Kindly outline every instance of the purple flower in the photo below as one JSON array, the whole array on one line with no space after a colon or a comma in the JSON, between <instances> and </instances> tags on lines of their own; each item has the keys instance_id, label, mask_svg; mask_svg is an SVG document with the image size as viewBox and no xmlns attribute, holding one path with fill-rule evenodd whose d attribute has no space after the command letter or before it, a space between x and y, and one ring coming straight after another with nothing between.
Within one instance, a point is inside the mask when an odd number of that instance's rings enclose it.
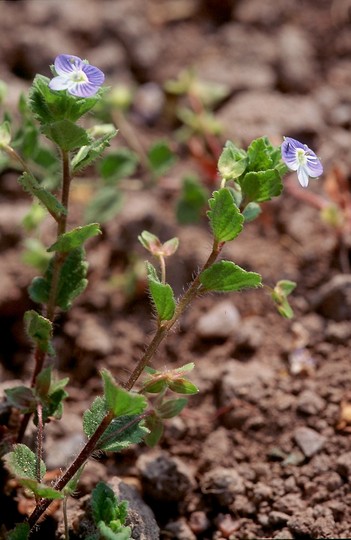
<instances>
[{"instance_id":1,"label":"purple flower","mask_svg":"<svg viewBox=\"0 0 351 540\"><path fill-rule=\"evenodd\" d=\"M281 147L282 159L289 169L293 171L297 171L298 180L303 187L308 187L309 177L314 178L319 177L323 172L323 167L316 155L306 144L303 144L292 138L288 137L284 137L284 141Z\"/></svg>"},{"instance_id":2,"label":"purple flower","mask_svg":"<svg viewBox=\"0 0 351 540\"><path fill-rule=\"evenodd\" d=\"M99 88L103 83L105 78L103 72L99 69L89 64L78 57L73 55L62 54L56 57L54 65L57 76L52 79L49 84L50 89L55 90L66 90L72 95L85 98L95 95Z\"/></svg>"}]
</instances>

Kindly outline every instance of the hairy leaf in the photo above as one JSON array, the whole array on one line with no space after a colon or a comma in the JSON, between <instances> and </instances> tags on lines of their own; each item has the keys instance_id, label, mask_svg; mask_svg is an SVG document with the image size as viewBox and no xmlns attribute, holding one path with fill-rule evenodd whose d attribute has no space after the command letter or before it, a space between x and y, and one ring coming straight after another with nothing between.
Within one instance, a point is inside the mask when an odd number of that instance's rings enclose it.
<instances>
[{"instance_id":1,"label":"hairy leaf","mask_svg":"<svg viewBox=\"0 0 351 540\"><path fill-rule=\"evenodd\" d=\"M237 291L247 287L257 287L261 285L261 276L256 273L246 271L232 262L223 260L213 264L212 266L204 271L200 275L200 281L206 290L216 291L220 292Z\"/></svg>"},{"instance_id":2,"label":"hairy leaf","mask_svg":"<svg viewBox=\"0 0 351 540\"><path fill-rule=\"evenodd\" d=\"M117 385L112 376L106 369L101 372L104 384L104 392L105 400L108 410L112 412L116 417L124 415L137 415L143 412L147 405L145 397L135 393L126 390Z\"/></svg>"},{"instance_id":3,"label":"hairy leaf","mask_svg":"<svg viewBox=\"0 0 351 540\"><path fill-rule=\"evenodd\" d=\"M32 388L24 387L26 386L19 386L12 388L4 390L6 397L7 395L7 400L10 404L18 409L23 413L35 412L37 402Z\"/></svg>"},{"instance_id":4,"label":"hairy leaf","mask_svg":"<svg viewBox=\"0 0 351 540\"><path fill-rule=\"evenodd\" d=\"M149 262L147 265L148 283L152 299L156 309L158 316L161 321L165 320L169 320L173 317L175 310L176 306L176 302L173 291L170 285L168 284L161 283L158 278L155 268Z\"/></svg>"},{"instance_id":5,"label":"hairy leaf","mask_svg":"<svg viewBox=\"0 0 351 540\"><path fill-rule=\"evenodd\" d=\"M83 248L79 247L69 252L65 260L61 269L59 280L58 292L56 300L56 305L65 311L69 309L74 299L86 288L87 282L86 276L88 264L85 260L85 253ZM29 288L29 293L32 300L39 303L46 304L49 298L52 276L53 264L53 260L51 260L44 277L35 277Z\"/></svg>"},{"instance_id":6,"label":"hairy leaf","mask_svg":"<svg viewBox=\"0 0 351 540\"><path fill-rule=\"evenodd\" d=\"M271 200L272 197L278 196L281 194L283 187L280 174L274 169L268 169L268 170L256 172L248 172L244 177L241 183L242 191L249 200L257 203Z\"/></svg>"},{"instance_id":7,"label":"hairy leaf","mask_svg":"<svg viewBox=\"0 0 351 540\"><path fill-rule=\"evenodd\" d=\"M40 185L34 177L29 174L25 172L18 180L21 185L25 191L29 192L32 196L37 198L47 209L51 214L57 217L67 214L67 210L57 199L52 193L40 186Z\"/></svg>"},{"instance_id":8,"label":"hairy leaf","mask_svg":"<svg viewBox=\"0 0 351 540\"><path fill-rule=\"evenodd\" d=\"M62 234L54 244L49 247L47 251L50 252L56 251L61 252L68 252L72 250L81 246L85 241L94 236L101 234L101 230L98 223L92 223L87 225L78 227L66 233Z\"/></svg>"},{"instance_id":9,"label":"hairy leaf","mask_svg":"<svg viewBox=\"0 0 351 540\"><path fill-rule=\"evenodd\" d=\"M189 401L185 398L177 398L175 399L171 399L163 402L161 406L157 408L157 413L161 418L166 419L172 418L180 413Z\"/></svg>"},{"instance_id":10,"label":"hairy leaf","mask_svg":"<svg viewBox=\"0 0 351 540\"><path fill-rule=\"evenodd\" d=\"M66 119L62 119L44 126L43 131L47 137L59 146L63 150L68 152L85 145L88 145L90 141L88 134L82 127L78 126L71 121Z\"/></svg>"},{"instance_id":11,"label":"hairy leaf","mask_svg":"<svg viewBox=\"0 0 351 540\"><path fill-rule=\"evenodd\" d=\"M36 345L41 351L46 352L52 355L54 352L51 343L53 333L52 322L40 315L34 310L30 310L25 313L24 318L25 326L28 337L31 338Z\"/></svg>"},{"instance_id":12,"label":"hairy leaf","mask_svg":"<svg viewBox=\"0 0 351 540\"><path fill-rule=\"evenodd\" d=\"M118 452L128 447L132 444L140 443L148 432L147 428L144 426L144 422L139 420L139 415L133 416L129 415L115 418L112 422L98 442L97 449L109 451ZM83 431L89 439L97 428L108 411L105 399L98 396L92 404L89 410L84 413L83 420Z\"/></svg>"},{"instance_id":13,"label":"hairy leaf","mask_svg":"<svg viewBox=\"0 0 351 540\"><path fill-rule=\"evenodd\" d=\"M218 161L218 169L220 174L223 179L227 180L231 180L235 179L241 175L245 171L248 161L246 156L246 152L236 147L231 141L227 141L220 157Z\"/></svg>"},{"instance_id":14,"label":"hairy leaf","mask_svg":"<svg viewBox=\"0 0 351 540\"><path fill-rule=\"evenodd\" d=\"M40 498L45 498L53 500L56 499L63 499L64 495L62 492L58 491L51 487L32 479L23 479L23 478L19 480L22 485L33 492L33 494Z\"/></svg>"},{"instance_id":15,"label":"hairy leaf","mask_svg":"<svg viewBox=\"0 0 351 540\"><path fill-rule=\"evenodd\" d=\"M24 444L15 444L13 450L4 456L4 461L9 472L18 478L36 480L36 455ZM46 468L44 463L41 459L40 470L41 477L45 476Z\"/></svg>"},{"instance_id":16,"label":"hairy leaf","mask_svg":"<svg viewBox=\"0 0 351 540\"><path fill-rule=\"evenodd\" d=\"M101 156L103 152L110 144L111 139L116 136L117 132L116 130L112 130L111 132L106 134L87 145L82 146L72 160L71 167L74 174L79 171L90 165Z\"/></svg>"},{"instance_id":17,"label":"hairy leaf","mask_svg":"<svg viewBox=\"0 0 351 540\"><path fill-rule=\"evenodd\" d=\"M215 239L219 242L226 242L234 239L242 230L244 219L235 203L229 189L223 188L213 193L213 197L209 201L210 210L208 212L211 226Z\"/></svg>"}]
</instances>

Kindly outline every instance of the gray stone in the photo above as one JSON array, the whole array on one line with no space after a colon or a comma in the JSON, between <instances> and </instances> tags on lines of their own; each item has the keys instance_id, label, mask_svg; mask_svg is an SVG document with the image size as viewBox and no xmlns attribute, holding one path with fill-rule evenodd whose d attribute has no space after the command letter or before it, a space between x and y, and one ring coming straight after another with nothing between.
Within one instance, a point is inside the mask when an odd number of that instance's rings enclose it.
<instances>
[{"instance_id":1,"label":"gray stone","mask_svg":"<svg viewBox=\"0 0 351 540\"><path fill-rule=\"evenodd\" d=\"M204 494L208 494L214 497L221 506L226 506L230 504L234 501L236 495L241 495L245 493L245 485L243 479L234 468L216 467L206 473L201 480L201 490Z\"/></svg>"},{"instance_id":2,"label":"gray stone","mask_svg":"<svg viewBox=\"0 0 351 540\"><path fill-rule=\"evenodd\" d=\"M149 496L156 500L169 501L179 501L183 499L185 494L189 493L194 486L195 482L192 470L181 459L170 456L167 452L157 451L149 454L141 455L136 463L139 470L144 491Z\"/></svg>"},{"instance_id":3,"label":"gray stone","mask_svg":"<svg viewBox=\"0 0 351 540\"><path fill-rule=\"evenodd\" d=\"M320 412L325 408L326 404L324 399L314 392L310 390L305 390L298 395L297 406L298 411L308 415L314 415Z\"/></svg>"},{"instance_id":4,"label":"gray stone","mask_svg":"<svg viewBox=\"0 0 351 540\"><path fill-rule=\"evenodd\" d=\"M335 321L351 320L351 274L340 274L333 277L318 290L311 302L311 307L318 310L322 315Z\"/></svg>"},{"instance_id":5,"label":"gray stone","mask_svg":"<svg viewBox=\"0 0 351 540\"><path fill-rule=\"evenodd\" d=\"M233 333L240 323L240 314L234 305L230 301L226 300L214 305L212 309L200 317L197 323L196 330L199 336L203 338L227 338Z\"/></svg>"},{"instance_id":6,"label":"gray stone","mask_svg":"<svg viewBox=\"0 0 351 540\"><path fill-rule=\"evenodd\" d=\"M311 457L320 451L323 447L327 439L314 430L303 426L296 429L294 433L294 438L296 442L306 457Z\"/></svg>"}]
</instances>

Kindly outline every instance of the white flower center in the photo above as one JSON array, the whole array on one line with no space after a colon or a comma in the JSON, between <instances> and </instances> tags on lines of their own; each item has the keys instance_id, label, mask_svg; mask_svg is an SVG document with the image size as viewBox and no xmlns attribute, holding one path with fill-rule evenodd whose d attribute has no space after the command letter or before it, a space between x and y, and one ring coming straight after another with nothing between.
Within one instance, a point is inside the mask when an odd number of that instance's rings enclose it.
<instances>
[{"instance_id":1,"label":"white flower center","mask_svg":"<svg viewBox=\"0 0 351 540\"><path fill-rule=\"evenodd\" d=\"M88 78L84 71L80 69L75 69L70 76L71 81L77 83L88 82Z\"/></svg>"},{"instance_id":2,"label":"white flower center","mask_svg":"<svg viewBox=\"0 0 351 540\"><path fill-rule=\"evenodd\" d=\"M301 149L302 148L297 148L296 151L296 158L299 165L302 166L306 165L307 161L307 156L305 150Z\"/></svg>"}]
</instances>

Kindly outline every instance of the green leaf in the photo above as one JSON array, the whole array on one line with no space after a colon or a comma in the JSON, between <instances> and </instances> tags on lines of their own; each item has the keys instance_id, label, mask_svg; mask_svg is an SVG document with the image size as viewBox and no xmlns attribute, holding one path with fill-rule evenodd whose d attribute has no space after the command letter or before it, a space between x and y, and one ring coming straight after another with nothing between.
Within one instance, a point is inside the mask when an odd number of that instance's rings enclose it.
<instances>
[{"instance_id":1,"label":"green leaf","mask_svg":"<svg viewBox=\"0 0 351 540\"><path fill-rule=\"evenodd\" d=\"M208 212L211 226L215 239L219 242L226 242L234 239L242 230L244 219L235 203L229 189L223 188L213 193L213 197L209 201L210 210Z\"/></svg>"},{"instance_id":2,"label":"green leaf","mask_svg":"<svg viewBox=\"0 0 351 540\"><path fill-rule=\"evenodd\" d=\"M99 534L100 532L100 538L103 540L129 540L132 538L131 535L131 530L129 527L125 527L119 528L117 532L112 530L110 527L103 522L98 523Z\"/></svg>"},{"instance_id":3,"label":"green leaf","mask_svg":"<svg viewBox=\"0 0 351 540\"><path fill-rule=\"evenodd\" d=\"M101 188L97 191L85 210L85 216L84 214L85 221L99 221L100 223L104 223L115 217L121 210L123 203L123 197L121 192L114 186L106 186Z\"/></svg>"},{"instance_id":4,"label":"green leaf","mask_svg":"<svg viewBox=\"0 0 351 540\"><path fill-rule=\"evenodd\" d=\"M162 244L158 237L148 231L144 230L138 237L138 239L141 244L145 249L154 254L161 250L162 246Z\"/></svg>"},{"instance_id":5,"label":"green leaf","mask_svg":"<svg viewBox=\"0 0 351 540\"><path fill-rule=\"evenodd\" d=\"M261 276L256 273L246 271L232 262L230 261L219 261L204 271L200 275L200 281L204 288L207 290L222 292L235 291L248 287L257 287L261 285Z\"/></svg>"},{"instance_id":6,"label":"green leaf","mask_svg":"<svg viewBox=\"0 0 351 540\"><path fill-rule=\"evenodd\" d=\"M92 492L91 501L92 512L93 518L96 524L102 521L106 523L109 523L114 520L119 520L122 525L124 524L127 517L128 505L127 501L123 501L119 502L113 490L104 482L99 482ZM112 502L112 506L108 504Z\"/></svg>"},{"instance_id":7,"label":"green leaf","mask_svg":"<svg viewBox=\"0 0 351 540\"><path fill-rule=\"evenodd\" d=\"M175 399L171 399L163 402L161 406L157 410L157 414L163 419L168 419L178 415L183 409L187 405L188 401L186 398L177 398Z\"/></svg>"},{"instance_id":8,"label":"green leaf","mask_svg":"<svg viewBox=\"0 0 351 540\"><path fill-rule=\"evenodd\" d=\"M280 175L275 169L268 169L268 170L256 172L248 172L244 177L241 183L242 191L249 200L257 203L271 200L272 197L281 195L283 187Z\"/></svg>"},{"instance_id":9,"label":"green leaf","mask_svg":"<svg viewBox=\"0 0 351 540\"><path fill-rule=\"evenodd\" d=\"M4 121L0 126L0 149L5 147L8 146L11 141L11 137L10 124L8 121Z\"/></svg>"},{"instance_id":10,"label":"green leaf","mask_svg":"<svg viewBox=\"0 0 351 540\"><path fill-rule=\"evenodd\" d=\"M190 176L185 178L184 178L179 200L177 202L176 214L178 222L181 224L189 224L198 222L207 203L208 195L206 190L195 177Z\"/></svg>"},{"instance_id":11,"label":"green leaf","mask_svg":"<svg viewBox=\"0 0 351 540\"><path fill-rule=\"evenodd\" d=\"M135 416L129 415L115 418L112 422L98 442L97 449L116 452L119 452L133 444L139 444L148 432L147 428L144 425L144 421L140 421L139 415ZM105 399L101 397L97 397L92 404L89 410L84 413L83 418L83 428L84 432L89 439L94 433L108 411Z\"/></svg>"},{"instance_id":12,"label":"green leaf","mask_svg":"<svg viewBox=\"0 0 351 540\"><path fill-rule=\"evenodd\" d=\"M90 165L97 159L101 156L103 152L110 144L111 139L116 136L117 132L114 128L110 132L105 134L87 145L82 146L72 160L71 165L73 174L81 170Z\"/></svg>"},{"instance_id":13,"label":"green leaf","mask_svg":"<svg viewBox=\"0 0 351 540\"><path fill-rule=\"evenodd\" d=\"M243 218L244 216L245 223L250 222L257 218L258 216L261 212L261 208L258 204L254 202L249 202L246 206L242 212Z\"/></svg>"},{"instance_id":14,"label":"green leaf","mask_svg":"<svg viewBox=\"0 0 351 540\"><path fill-rule=\"evenodd\" d=\"M99 92L90 98L78 98L65 91L52 91L48 86L50 79L41 75L36 75L29 94L29 105L34 115L41 124L43 126L60 120L67 119L74 122L80 118L86 113L93 108L96 103L100 100L104 90L100 88Z\"/></svg>"},{"instance_id":15,"label":"green leaf","mask_svg":"<svg viewBox=\"0 0 351 540\"><path fill-rule=\"evenodd\" d=\"M52 322L40 315L34 310L30 310L25 313L24 318L26 332L28 336L36 345L41 351L46 352L52 355L54 352L51 343L51 341L53 334Z\"/></svg>"},{"instance_id":16,"label":"green leaf","mask_svg":"<svg viewBox=\"0 0 351 540\"><path fill-rule=\"evenodd\" d=\"M30 531L30 526L26 523L19 523L21 524L17 524L15 528L10 531L7 535L7 540L28 540Z\"/></svg>"},{"instance_id":17,"label":"green leaf","mask_svg":"<svg viewBox=\"0 0 351 540\"><path fill-rule=\"evenodd\" d=\"M160 176L166 173L176 162L176 158L169 145L166 141L158 141L149 148L148 153L148 157L150 165L154 174Z\"/></svg>"},{"instance_id":18,"label":"green leaf","mask_svg":"<svg viewBox=\"0 0 351 540\"><path fill-rule=\"evenodd\" d=\"M288 319L293 319L294 313L286 297L296 288L296 283L288 280L282 280L278 281L272 293L272 298L276 305L278 312L284 317Z\"/></svg>"},{"instance_id":19,"label":"green leaf","mask_svg":"<svg viewBox=\"0 0 351 540\"><path fill-rule=\"evenodd\" d=\"M32 196L37 198L47 209L51 214L57 217L68 214L66 208L58 201L54 195L45 189L41 187L35 178L29 174L25 172L18 180L21 185L25 191L29 192Z\"/></svg>"},{"instance_id":20,"label":"green leaf","mask_svg":"<svg viewBox=\"0 0 351 540\"><path fill-rule=\"evenodd\" d=\"M52 500L59 499L63 499L64 495L62 492L58 491L51 487L32 479L22 479L24 478L18 480L22 485L34 493L34 495L40 498L44 498Z\"/></svg>"},{"instance_id":21,"label":"green leaf","mask_svg":"<svg viewBox=\"0 0 351 540\"><path fill-rule=\"evenodd\" d=\"M169 389L173 391L174 392L181 394L192 395L196 394L200 391L199 390L193 383L188 380L184 378L178 378L169 382L168 385Z\"/></svg>"},{"instance_id":22,"label":"green leaf","mask_svg":"<svg viewBox=\"0 0 351 540\"><path fill-rule=\"evenodd\" d=\"M267 138L268 137L262 137L253 141L248 148L247 155L249 160L248 171L264 171L273 168L274 162L271 155L275 152L275 148L271 144Z\"/></svg>"},{"instance_id":23,"label":"green leaf","mask_svg":"<svg viewBox=\"0 0 351 540\"><path fill-rule=\"evenodd\" d=\"M148 416L145 423L150 432L146 435L144 440L147 445L152 448L156 446L160 440L163 434L164 430L164 425L162 419L155 414Z\"/></svg>"},{"instance_id":24,"label":"green leaf","mask_svg":"<svg viewBox=\"0 0 351 540\"><path fill-rule=\"evenodd\" d=\"M20 386L4 390L6 397L7 395L7 400L10 404L18 409L23 413L35 412L36 408L37 402L32 388L30 388L23 386Z\"/></svg>"},{"instance_id":25,"label":"green leaf","mask_svg":"<svg viewBox=\"0 0 351 540\"><path fill-rule=\"evenodd\" d=\"M173 316L175 311L176 305L176 301L174 297L173 291L170 285L168 284L161 283L158 278L155 268L149 263L147 263L147 267L148 283L152 299L156 309L158 316L161 321L166 320L170 320Z\"/></svg>"},{"instance_id":26,"label":"green leaf","mask_svg":"<svg viewBox=\"0 0 351 540\"><path fill-rule=\"evenodd\" d=\"M35 382L35 389L38 396L42 398L47 398L47 397L49 393L51 384L52 370L51 366L49 366L41 371L37 376Z\"/></svg>"},{"instance_id":27,"label":"green leaf","mask_svg":"<svg viewBox=\"0 0 351 540\"><path fill-rule=\"evenodd\" d=\"M22 479L31 479L36 481L36 476L37 472L36 467L36 456L25 444L17 444L13 446L13 451L5 455L4 458L5 464L10 473L16 477ZM40 474L42 478L45 474L46 468L44 463L41 459L40 468Z\"/></svg>"},{"instance_id":28,"label":"green leaf","mask_svg":"<svg viewBox=\"0 0 351 540\"><path fill-rule=\"evenodd\" d=\"M69 495L73 495L77 488L80 480L80 478L85 466L85 464L80 467L75 475L70 479L66 485L62 490L65 496Z\"/></svg>"},{"instance_id":29,"label":"green leaf","mask_svg":"<svg viewBox=\"0 0 351 540\"><path fill-rule=\"evenodd\" d=\"M80 247L69 252L62 266L59 278L58 295L57 293L56 305L65 311L69 309L74 299L86 288L87 282L86 276L87 272L87 264L84 259L85 255L84 249ZM53 260L51 260L44 277L35 277L29 288L29 293L32 300L39 303L46 304L49 298L52 276L53 264Z\"/></svg>"},{"instance_id":30,"label":"green leaf","mask_svg":"<svg viewBox=\"0 0 351 540\"><path fill-rule=\"evenodd\" d=\"M83 128L66 119L62 119L44 126L43 131L46 136L60 147L64 151L68 152L85 145L88 145L90 141L88 134Z\"/></svg>"},{"instance_id":31,"label":"green leaf","mask_svg":"<svg viewBox=\"0 0 351 540\"><path fill-rule=\"evenodd\" d=\"M126 415L136 415L142 413L145 409L147 405L145 397L135 393L130 392L118 386L111 374L107 370L103 370L101 373L104 385L104 394L108 410L112 412L116 417Z\"/></svg>"},{"instance_id":32,"label":"green leaf","mask_svg":"<svg viewBox=\"0 0 351 540\"><path fill-rule=\"evenodd\" d=\"M126 148L120 148L102 159L99 165L99 170L100 174L105 181L110 183L131 176L136 172L138 165L138 156L133 152Z\"/></svg>"},{"instance_id":33,"label":"green leaf","mask_svg":"<svg viewBox=\"0 0 351 540\"><path fill-rule=\"evenodd\" d=\"M102 233L100 227L98 223L92 223L87 225L78 227L70 231L59 236L58 240L46 250L49 252L57 251L60 252L68 252L74 249L79 247L86 241L90 238Z\"/></svg>"},{"instance_id":34,"label":"green leaf","mask_svg":"<svg viewBox=\"0 0 351 540\"><path fill-rule=\"evenodd\" d=\"M218 161L218 166L219 172L222 178L226 180L233 180L237 178L242 175L246 168L248 161L245 151L238 148L230 141L227 141L220 157Z\"/></svg>"}]
</instances>

